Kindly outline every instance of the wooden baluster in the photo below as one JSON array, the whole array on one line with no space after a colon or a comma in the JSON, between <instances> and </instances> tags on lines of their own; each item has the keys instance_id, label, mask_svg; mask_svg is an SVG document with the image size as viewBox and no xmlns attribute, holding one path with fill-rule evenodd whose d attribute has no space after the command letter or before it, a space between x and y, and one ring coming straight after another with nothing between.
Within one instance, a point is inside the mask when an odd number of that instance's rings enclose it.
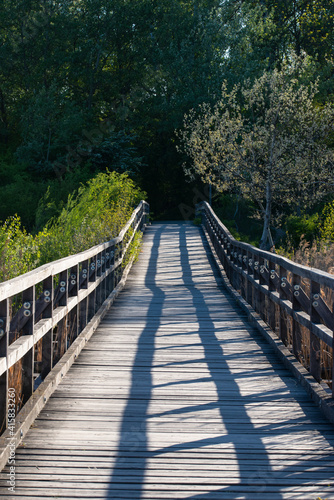
<instances>
[{"instance_id":1,"label":"wooden baluster","mask_svg":"<svg viewBox=\"0 0 334 500\"><path fill-rule=\"evenodd\" d=\"M110 274L109 287L110 293L113 291L116 285L115 282L115 270L113 270ZM110 254L110 267L113 267L115 263L115 245L113 244L110 248L109 250Z\"/></svg>"},{"instance_id":2,"label":"wooden baluster","mask_svg":"<svg viewBox=\"0 0 334 500\"><path fill-rule=\"evenodd\" d=\"M228 264L227 253L227 244L228 240L226 235L223 231L222 234L222 264L227 275Z\"/></svg>"},{"instance_id":3,"label":"wooden baluster","mask_svg":"<svg viewBox=\"0 0 334 500\"><path fill-rule=\"evenodd\" d=\"M260 268L259 255L255 253L253 255L253 263L254 279L256 283L260 284ZM254 289L254 307L255 311L259 313L261 315L261 295L260 289L256 286Z\"/></svg>"},{"instance_id":4,"label":"wooden baluster","mask_svg":"<svg viewBox=\"0 0 334 500\"><path fill-rule=\"evenodd\" d=\"M103 302L102 297L102 283L100 283L97 288L96 293L96 307L95 312L99 309ZM102 253L98 253L97 255L96 262L96 277L99 278L102 276Z\"/></svg>"},{"instance_id":5,"label":"wooden baluster","mask_svg":"<svg viewBox=\"0 0 334 500\"><path fill-rule=\"evenodd\" d=\"M105 275L107 267L106 266L106 250L103 250L101 256L101 275L104 276L101 286L101 292L102 298L101 296L102 302L102 303L105 301L108 295L107 290L107 280Z\"/></svg>"},{"instance_id":6,"label":"wooden baluster","mask_svg":"<svg viewBox=\"0 0 334 500\"><path fill-rule=\"evenodd\" d=\"M266 315L266 306L265 295L262 291L262 289L260 289L259 298L259 313L262 319L265 321L267 320ZM267 284L267 283L264 276L265 276L265 262L264 258L261 256L259 258L259 284L262 286Z\"/></svg>"},{"instance_id":7,"label":"wooden baluster","mask_svg":"<svg viewBox=\"0 0 334 500\"><path fill-rule=\"evenodd\" d=\"M41 374L41 378L43 381L52 368L53 354L53 331L52 326L49 331L45 334L42 340L42 351ZM53 314L54 304L53 276L50 276L43 281L43 288L44 300L47 304L47 306L43 312L43 318L52 318Z\"/></svg>"},{"instance_id":8,"label":"wooden baluster","mask_svg":"<svg viewBox=\"0 0 334 500\"><path fill-rule=\"evenodd\" d=\"M79 309L80 307L79 316L79 334L85 328L88 322L88 297L86 297L80 301ZM79 289L87 289L88 285L89 263L87 259L81 263L81 270L79 284Z\"/></svg>"},{"instance_id":9,"label":"wooden baluster","mask_svg":"<svg viewBox=\"0 0 334 500\"><path fill-rule=\"evenodd\" d=\"M239 248L239 254L240 258L239 258L241 277L241 293L242 297L246 300L247 294L247 286L248 282L247 275L247 261L246 263L247 256L244 250L245 249Z\"/></svg>"},{"instance_id":10,"label":"wooden baluster","mask_svg":"<svg viewBox=\"0 0 334 500\"><path fill-rule=\"evenodd\" d=\"M320 344L320 339L310 330L310 372L313 376L318 382L321 380L321 367ZM312 280L311 282L310 305L310 318L312 323L320 323L320 317L318 313L317 308L319 304L320 292L320 284Z\"/></svg>"},{"instance_id":11,"label":"wooden baluster","mask_svg":"<svg viewBox=\"0 0 334 500\"><path fill-rule=\"evenodd\" d=\"M271 329L275 332L276 330L276 308L275 303L269 296L268 299L268 323ZM276 292L277 290L276 281L276 277L275 264L274 264L270 261L268 261L269 277L269 292Z\"/></svg>"},{"instance_id":12,"label":"wooden baluster","mask_svg":"<svg viewBox=\"0 0 334 500\"><path fill-rule=\"evenodd\" d=\"M246 300L249 304L253 305L253 287L250 278L252 277L253 273L253 268L251 265L252 261L253 261L252 257L252 253L248 250L245 254L246 256L246 260L245 264L246 264L247 279Z\"/></svg>"},{"instance_id":13,"label":"wooden baluster","mask_svg":"<svg viewBox=\"0 0 334 500\"><path fill-rule=\"evenodd\" d=\"M62 318L57 325L57 334L54 340L53 353L53 364L54 366L66 351L68 331L67 330L67 317ZM68 270L62 271L59 276L59 285L58 290L57 297L60 296L60 298L55 300L60 305L58 306L66 307L68 302Z\"/></svg>"},{"instance_id":14,"label":"wooden baluster","mask_svg":"<svg viewBox=\"0 0 334 500\"><path fill-rule=\"evenodd\" d=\"M301 360L301 331L299 322L293 318L292 323L292 338L293 346L292 344L293 352L297 359ZM299 302L297 298L300 294L301 282L301 278L298 274L293 274L293 288L292 307L294 312L297 312L301 310Z\"/></svg>"},{"instance_id":15,"label":"wooden baluster","mask_svg":"<svg viewBox=\"0 0 334 500\"><path fill-rule=\"evenodd\" d=\"M280 306L279 325L279 334L280 338L285 345L287 346L288 338L287 315L284 308ZM287 296L285 289L287 286L287 272L284 267L280 266L279 269L280 285L279 295L281 300L286 300Z\"/></svg>"},{"instance_id":16,"label":"wooden baluster","mask_svg":"<svg viewBox=\"0 0 334 500\"><path fill-rule=\"evenodd\" d=\"M88 303L88 321L90 321L95 314L96 310L96 288L89 294ZM96 280L96 260L97 260L96 256L95 256L90 259L89 270L89 283L97 281Z\"/></svg>"},{"instance_id":17,"label":"wooden baluster","mask_svg":"<svg viewBox=\"0 0 334 500\"><path fill-rule=\"evenodd\" d=\"M22 403L25 404L32 394L34 389L34 346L32 346L22 359ZM24 314L28 319L22 329L22 335L27 336L34 336L35 312L35 286L33 286L23 291L22 295Z\"/></svg>"},{"instance_id":18,"label":"wooden baluster","mask_svg":"<svg viewBox=\"0 0 334 500\"><path fill-rule=\"evenodd\" d=\"M0 302L0 358L7 358L9 335L10 316L9 315L9 299L6 299ZM0 377L0 429L5 430L7 427L8 403L8 366L6 370Z\"/></svg>"},{"instance_id":19,"label":"wooden baluster","mask_svg":"<svg viewBox=\"0 0 334 500\"><path fill-rule=\"evenodd\" d=\"M79 331L79 310L80 312L79 304L78 304L70 311L68 319L69 332L70 334L68 338L68 343L67 347L69 347L78 335ZM69 278L69 283L68 287L69 293L69 297L73 297L78 296L79 288L79 264L71 268Z\"/></svg>"}]
</instances>

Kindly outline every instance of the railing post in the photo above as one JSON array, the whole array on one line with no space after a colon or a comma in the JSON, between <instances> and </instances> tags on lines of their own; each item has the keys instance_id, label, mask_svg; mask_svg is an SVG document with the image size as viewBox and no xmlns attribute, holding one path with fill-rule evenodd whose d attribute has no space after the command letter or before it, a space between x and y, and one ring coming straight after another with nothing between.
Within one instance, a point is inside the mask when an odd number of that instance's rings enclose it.
<instances>
[{"instance_id":1,"label":"railing post","mask_svg":"<svg viewBox=\"0 0 334 500\"><path fill-rule=\"evenodd\" d=\"M79 331L81 332L86 326L88 322L88 297L81 300L79 308ZM84 289L85 291L88 287L89 265L88 259L81 263L81 268L79 284L79 289Z\"/></svg>"},{"instance_id":2,"label":"railing post","mask_svg":"<svg viewBox=\"0 0 334 500\"><path fill-rule=\"evenodd\" d=\"M95 312L99 309L103 302L102 295L103 295L102 290L103 285L104 284L100 283L97 288L96 297L96 305ZM96 278L100 278L102 275L102 253L98 253L97 255L96 264Z\"/></svg>"},{"instance_id":3,"label":"railing post","mask_svg":"<svg viewBox=\"0 0 334 500\"><path fill-rule=\"evenodd\" d=\"M246 301L253 306L254 302L253 301L253 287L250 279L253 274L253 270L252 265L253 259L251 251L247 251L246 256L246 262L247 282L246 297Z\"/></svg>"},{"instance_id":4,"label":"railing post","mask_svg":"<svg viewBox=\"0 0 334 500\"><path fill-rule=\"evenodd\" d=\"M310 372L317 381L319 382L321 379L320 339L310 330ZM320 317L318 313L317 308L319 304L320 294L320 284L312 280L311 282L310 299L310 318L312 323L320 323Z\"/></svg>"},{"instance_id":5,"label":"railing post","mask_svg":"<svg viewBox=\"0 0 334 500\"><path fill-rule=\"evenodd\" d=\"M67 348L69 347L78 335L79 331L79 304L78 304L70 311L68 320L69 322L69 326L70 330L68 338L68 343ZM79 290L79 264L71 268L69 278L68 285L69 293L69 297L77 297Z\"/></svg>"},{"instance_id":6,"label":"railing post","mask_svg":"<svg viewBox=\"0 0 334 500\"><path fill-rule=\"evenodd\" d=\"M259 257L259 283L261 287L260 289L259 300L260 301L259 306L259 313L262 319L265 321L267 320L266 315L266 304L265 295L262 291L262 287L268 284L265 278L266 274L266 270L265 261L263 257Z\"/></svg>"},{"instance_id":7,"label":"railing post","mask_svg":"<svg viewBox=\"0 0 334 500\"><path fill-rule=\"evenodd\" d=\"M9 317L9 299L6 299L0 302L0 358L7 358L8 347L9 337L9 326L10 322ZM0 377L0 433L7 428L8 400L8 366L6 370Z\"/></svg>"},{"instance_id":8,"label":"railing post","mask_svg":"<svg viewBox=\"0 0 334 500\"><path fill-rule=\"evenodd\" d=\"M301 333L300 324L293 317L292 324L292 344L293 352L297 359L301 361ZM297 296L298 298L300 294L301 284L301 279L299 275L293 273L293 280L292 284L293 286L292 307L294 312L297 312L301 310L299 302Z\"/></svg>"},{"instance_id":9,"label":"railing post","mask_svg":"<svg viewBox=\"0 0 334 500\"><path fill-rule=\"evenodd\" d=\"M89 294L88 303L88 321L90 321L93 317L96 311L96 288ZM89 283L97 281L96 280L96 255L95 257L91 258L88 270L89 272L88 277L89 275Z\"/></svg>"},{"instance_id":10,"label":"railing post","mask_svg":"<svg viewBox=\"0 0 334 500\"><path fill-rule=\"evenodd\" d=\"M280 305L279 324L279 336L283 343L287 346L288 338L287 315L284 309ZM279 271L280 285L279 296L281 300L285 300L286 296L285 287L286 289L288 284L287 281L287 272L284 267L280 266Z\"/></svg>"},{"instance_id":11,"label":"railing post","mask_svg":"<svg viewBox=\"0 0 334 500\"><path fill-rule=\"evenodd\" d=\"M106 255L106 251L105 248L102 252L101 259L101 275L104 276L101 285L101 295L102 303L105 301L108 295L107 290L107 278L105 274L106 272L107 266Z\"/></svg>"},{"instance_id":12,"label":"railing post","mask_svg":"<svg viewBox=\"0 0 334 500\"><path fill-rule=\"evenodd\" d=\"M41 377L43 381L52 368L53 352L53 330L51 325L50 329L42 339L42 352L41 373ZM54 303L53 276L51 276L43 281L43 287L44 301L48 304L43 313L43 318L52 318Z\"/></svg>"},{"instance_id":13,"label":"railing post","mask_svg":"<svg viewBox=\"0 0 334 500\"><path fill-rule=\"evenodd\" d=\"M253 262L254 280L256 285L254 289L254 307L255 311L259 313L261 316L261 306L262 308L261 298L260 283L260 268L259 255L257 254L253 254Z\"/></svg>"},{"instance_id":14,"label":"railing post","mask_svg":"<svg viewBox=\"0 0 334 500\"><path fill-rule=\"evenodd\" d=\"M270 261L268 261L269 281L268 288L269 286L268 307L268 323L271 329L275 332L276 330L276 308L275 303L271 298L270 294L273 292L276 292L276 274L275 265Z\"/></svg>"},{"instance_id":15,"label":"railing post","mask_svg":"<svg viewBox=\"0 0 334 500\"><path fill-rule=\"evenodd\" d=\"M34 389L34 346L32 346L22 359L22 403L25 404L32 394ZM35 286L33 286L23 291L22 296L23 302L24 316L29 318L22 329L22 335L33 336L34 334L35 312Z\"/></svg>"},{"instance_id":16,"label":"railing post","mask_svg":"<svg viewBox=\"0 0 334 500\"><path fill-rule=\"evenodd\" d=\"M54 339L53 348L53 365L55 365L66 351L67 341L67 317L65 317L59 321L57 327L57 333ZM68 302L68 270L63 270L59 275L59 284L57 289L57 293L55 301L61 307L66 307Z\"/></svg>"}]
</instances>

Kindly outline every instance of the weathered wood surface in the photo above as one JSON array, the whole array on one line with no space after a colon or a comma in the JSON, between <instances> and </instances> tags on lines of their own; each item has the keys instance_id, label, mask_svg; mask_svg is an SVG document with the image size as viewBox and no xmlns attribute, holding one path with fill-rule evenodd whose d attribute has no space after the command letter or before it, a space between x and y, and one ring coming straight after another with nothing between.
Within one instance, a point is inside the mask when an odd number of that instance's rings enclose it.
<instances>
[{"instance_id":1,"label":"weathered wood surface","mask_svg":"<svg viewBox=\"0 0 334 500\"><path fill-rule=\"evenodd\" d=\"M219 277L210 259L199 229L188 224L166 224L152 225L145 234L142 253L117 301L43 410L16 454L16 494L7 492L8 468L2 472L0 498L43 499L173 499L203 500L246 499L255 500L298 499L303 500L334 499L334 428L324 418L304 391L278 361L272 349L246 321L245 317L222 288Z\"/></svg>"}]
</instances>

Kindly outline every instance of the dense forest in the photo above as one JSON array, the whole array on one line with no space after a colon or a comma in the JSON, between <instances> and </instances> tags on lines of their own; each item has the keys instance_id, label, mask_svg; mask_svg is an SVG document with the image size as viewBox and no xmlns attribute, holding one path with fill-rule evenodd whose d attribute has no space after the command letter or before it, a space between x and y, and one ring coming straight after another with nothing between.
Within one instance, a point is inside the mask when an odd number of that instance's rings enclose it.
<instances>
[{"instance_id":1,"label":"dense forest","mask_svg":"<svg viewBox=\"0 0 334 500\"><path fill-rule=\"evenodd\" d=\"M298 245L302 233L311 240L320 231L330 234L331 215L330 204L334 190L333 176L334 14L333 0L119 0L2 0L0 7L0 172L1 180L0 219L4 224L2 230L19 225L19 217L29 233L40 233L51 218L59 217L68 200L79 187L107 171L127 175L148 197L154 218L191 218L194 202L208 198L208 187L211 183L217 209L236 232L254 228L254 235L243 235L269 248L288 231L298 239L292 243ZM268 169L269 154L263 143L271 144L274 139L279 146L268 199Z\"/></svg>"}]
</instances>

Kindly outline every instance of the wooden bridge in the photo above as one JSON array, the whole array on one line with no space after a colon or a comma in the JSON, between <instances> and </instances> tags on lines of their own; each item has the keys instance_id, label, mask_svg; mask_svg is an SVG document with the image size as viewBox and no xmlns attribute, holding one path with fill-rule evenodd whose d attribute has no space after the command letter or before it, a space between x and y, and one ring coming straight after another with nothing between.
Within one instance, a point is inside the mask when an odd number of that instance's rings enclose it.
<instances>
[{"instance_id":1,"label":"wooden bridge","mask_svg":"<svg viewBox=\"0 0 334 500\"><path fill-rule=\"evenodd\" d=\"M154 499L223 500L334 499L334 434L333 399L329 387L331 374L324 370L325 358L332 356L332 297L328 290L334 283L332 276L294 264L282 258L234 240L206 203L202 204L203 228L189 223L155 223L147 227L147 205L142 203L120 237L82 254L58 262L0 286L0 317L3 335L0 354L2 415L7 430L2 434L0 499ZM124 285L129 266L124 261L134 232L146 227L142 250ZM10 305L20 293L24 299L14 312ZM12 386L18 367L24 375L16 388ZM25 404L16 416L18 396ZM19 335L13 336L14 325Z\"/></svg>"}]
</instances>

